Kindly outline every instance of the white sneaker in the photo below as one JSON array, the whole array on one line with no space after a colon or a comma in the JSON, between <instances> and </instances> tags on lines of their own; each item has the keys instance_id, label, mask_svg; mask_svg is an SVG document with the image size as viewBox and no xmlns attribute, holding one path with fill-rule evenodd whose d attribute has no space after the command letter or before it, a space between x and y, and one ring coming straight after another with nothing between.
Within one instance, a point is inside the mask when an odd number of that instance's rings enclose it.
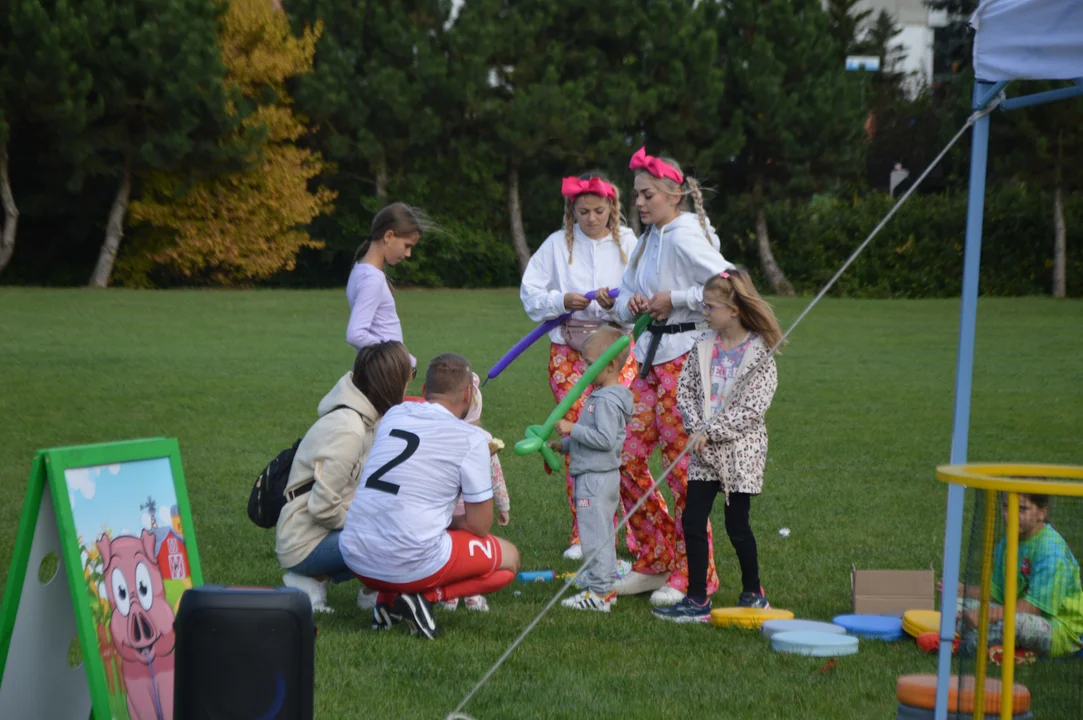
<instances>
[{"instance_id":1,"label":"white sneaker","mask_svg":"<svg viewBox=\"0 0 1083 720\"><path fill-rule=\"evenodd\" d=\"M666 584L669 574L649 574L631 571L618 581L614 588L618 595L634 595L654 591Z\"/></svg>"},{"instance_id":2,"label":"white sneaker","mask_svg":"<svg viewBox=\"0 0 1083 720\"><path fill-rule=\"evenodd\" d=\"M283 577L283 584L287 587L299 589L308 595L313 612L333 613L333 609L326 602L328 581L318 581L313 578L291 572L287 572Z\"/></svg>"},{"instance_id":3,"label":"white sneaker","mask_svg":"<svg viewBox=\"0 0 1083 720\"><path fill-rule=\"evenodd\" d=\"M378 591L369 589L369 588L363 586L359 591L357 598L357 604L360 609L365 610L370 610L376 607Z\"/></svg>"},{"instance_id":4,"label":"white sneaker","mask_svg":"<svg viewBox=\"0 0 1083 720\"><path fill-rule=\"evenodd\" d=\"M667 585L654 591L650 598L651 605L655 607L669 607L674 605L683 600L686 594L674 588Z\"/></svg>"},{"instance_id":5,"label":"white sneaker","mask_svg":"<svg viewBox=\"0 0 1083 720\"><path fill-rule=\"evenodd\" d=\"M459 598L455 598L445 601L438 602L436 607L449 611L455 611L459 604Z\"/></svg>"},{"instance_id":6,"label":"white sneaker","mask_svg":"<svg viewBox=\"0 0 1083 720\"><path fill-rule=\"evenodd\" d=\"M575 561L579 561L583 559L583 552L580 544L575 544L570 546L564 551L563 555L564 559Z\"/></svg>"},{"instance_id":7,"label":"white sneaker","mask_svg":"<svg viewBox=\"0 0 1083 720\"><path fill-rule=\"evenodd\" d=\"M604 597L593 593L587 589L579 593L561 601L562 606L572 609L581 610L588 610L608 613L617 599L616 591L610 593Z\"/></svg>"},{"instance_id":8,"label":"white sneaker","mask_svg":"<svg viewBox=\"0 0 1083 720\"><path fill-rule=\"evenodd\" d=\"M467 610L482 612L489 612L489 606L485 597L481 595L476 595L465 598L464 603Z\"/></svg>"}]
</instances>

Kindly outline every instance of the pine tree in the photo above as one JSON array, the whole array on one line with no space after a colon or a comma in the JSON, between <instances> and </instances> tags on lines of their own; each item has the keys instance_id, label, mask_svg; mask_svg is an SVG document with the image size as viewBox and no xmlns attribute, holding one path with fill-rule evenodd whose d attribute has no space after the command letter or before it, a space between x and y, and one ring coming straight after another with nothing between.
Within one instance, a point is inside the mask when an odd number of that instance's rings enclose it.
<instances>
[{"instance_id":1,"label":"pine tree","mask_svg":"<svg viewBox=\"0 0 1083 720\"><path fill-rule=\"evenodd\" d=\"M644 89L633 97L638 103L634 117L642 119L635 128L641 133L644 142L656 145L659 152L672 155L686 166L688 172L709 183L725 163L740 150L744 141L739 114L727 101L725 38L718 35L726 29L725 19L718 17L718 4L707 2L692 6L679 1L649 4L642 20L643 34L635 85Z\"/></svg>"},{"instance_id":2,"label":"pine tree","mask_svg":"<svg viewBox=\"0 0 1083 720\"><path fill-rule=\"evenodd\" d=\"M1064 205L1066 195L1083 189L1083 137L1080 133L1080 120L1083 116L1083 99L1076 98L1013 110L995 117L990 156L998 172L1030 187L1049 192L1052 196L1052 209L1054 233L1052 259L1052 296L1063 299L1067 294L1067 228ZM1050 90L1062 84L1047 82L1021 82L1013 84L1012 94L1018 96Z\"/></svg>"},{"instance_id":3,"label":"pine tree","mask_svg":"<svg viewBox=\"0 0 1083 720\"><path fill-rule=\"evenodd\" d=\"M155 172L179 173L189 178L242 166L248 150L239 143L223 143L221 139L233 137L251 108L242 105L244 112L230 112L230 99L225 86L225 70L218 47L217 28L227 7L216 0L125 0L121 2L87 0L81 5L88 19L88 37L95 43L84 62L93 77L93 92L103 103L103 115L88 128L88 139L95 152L81 168L89 175L116 178L117 188L109 215L105 237L89 285L104 288L109 282L121 241L133 187L140 178Z\"/></svg>"},{"instance_id":4,"label":"pine tree","mask_svg":"<svg viewBox=\"0 0 1083 720\"><path fill-rule=\"evenodd\" d=\"M77 165L89 151L81 138L87 123L101 111L90 95L92 81L90 73L80 62L89 53L88 22L85 6L65 0L12 0L0 10L0 194L5 216L0 238L0 273L9 264L14 251L19 213L10 179L8 145L18 128L33 125L42 130L49 141L42 151L63 157Z\"/></svg>"},{"instance_id":5,"label":"pine tree","mask_svg":"<svg viewBox=\"0 0 1083 720\"><path fill-rule=\"evenodd\" d=\"M841 63L847 56L865 54L869 48L864 39L865 29L869 19L872 15L872 9L857 10L857 6L862 3L862 0L827 0L826 11L829 17L830 34L836 46L838 59Z\"/></svg>"},{"instance_id":6,"label":"pine tree","mask_svg":"<svg viewBox=\"0 0 1083 720\"><path fill-rule=\"evenodd\" d=\"M896 23L892 15L885 10L881 10L868 29L865 42L869 52L880 59L880 67L874 76L874 86L877 90L878 101L874 101L874 106L884 101L890 102L901 98L903 94L902 86L905 76L899 69L906 57L905 45L895 41L903 30Z\"/></svg>"},{"instance_id":7,"label":"pine tree","mask_svg":"<svg viewBox=\"0 0 1083 720\"><path fill-rule=\"evenodd\" d=\"M320 28L306 28L300 37L292 36L286 16L265 0L231 0L221 30L222 55L226 66L226 85L257 109L242 122L246 131L263 134L263 141L251 152L249 168L199 181L194 187L186 187L183 179L166 173L152 174L144 184L142 200L131 203L132 221L165 230L167 238L160 248L153 248L154 233L146 236L151 246L140 248L122 262L127 283L147 284L146 272L154 263L162 263L189 277L200 273L221 284L265 278L281 270L291 270L301 247L323 247L311 239L304 227L316 216L329 210L334 193L323 186L311 193L306 185L325 168L320 156L294 143L308 131L302 119L295 115L285 86L288 79L310 71Z\"/></svg>"},{"instance_id":8,"label":"pine tree","mask_svg":"<svg viewBox=\"0 0 1083 720\"><path fill-rule=\"evenodd\" d=\"M577 45L574 37L578 23L589 23L600 9L549 0L514 2L507 0L478 0L465 4L455 24L454 48L457 59L472 54L481 61L471 62L464 68L470 93L466 99L477 135L476 152L490 158L503 177L506 208L512 242L522 271L532 256L523 223L521 179L552 163L568 169L583 165L589 153L587 139L598 122L599 110L590 100L590 90L598 86L595 63L588 59L590 46Z\"/></svg>"},{"instance_id":9,"label":"pine tree","mask_svg":"<svg viewBox=\"0 0 1083 720\"><path fill-rule=\"evenodd\" d=\"M726 104L738 111L745 144L737 161L747 176L746 195L756 220L756 237L761 263L775 293L793 295L793 288L775 258L770 243L764 203L774 194L800 195L831 188L858 175L864 154L862 139L865 114L859 91L861 79L847 76L829 32L829 19L817 0L719 0L719 21L723 29L726 76Z\"/></svg>"},{"instance_id":10,"label":"pine tree","mask_svg":"<svg viewBox=\"0 0 1083 720\"><path fill-rule=\"evenodd\" d=\"M350 202L340 204L335 216L330 245L356 247L367 233L369 214L387 203L413 159L423 159L448 142L443 123L457 112L447 80L447 50L444 37L451 5L441 0L410 0L398 3L375 0L291 0L282 4L296 27L323 22L323 33L317 45L312 71L298 78L293 89L298 109L320 128L310 141L338 170L326 178L333 189Z\"/></svg>"}]
</instances>

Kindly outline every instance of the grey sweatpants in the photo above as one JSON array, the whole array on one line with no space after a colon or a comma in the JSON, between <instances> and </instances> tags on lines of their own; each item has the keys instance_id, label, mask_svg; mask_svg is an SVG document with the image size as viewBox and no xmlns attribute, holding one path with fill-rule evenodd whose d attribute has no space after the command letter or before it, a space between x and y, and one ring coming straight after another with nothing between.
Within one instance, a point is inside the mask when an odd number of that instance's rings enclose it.
<instances>
[{"instance_id":1,"label":"grey sweatpants","mask_svg":"<svg viewBox=\"0 0 1083 720\"><path fill-rule=\"evenodd\" d=\"M620 480L619 469L604 473L585 473L575 477L574 495L581 546L585 559L597 554L578 583L599 596L611 592L617 579L617 561L615 543L612 537L613 519L618 507Z\"/></svg>"}]
</instances>

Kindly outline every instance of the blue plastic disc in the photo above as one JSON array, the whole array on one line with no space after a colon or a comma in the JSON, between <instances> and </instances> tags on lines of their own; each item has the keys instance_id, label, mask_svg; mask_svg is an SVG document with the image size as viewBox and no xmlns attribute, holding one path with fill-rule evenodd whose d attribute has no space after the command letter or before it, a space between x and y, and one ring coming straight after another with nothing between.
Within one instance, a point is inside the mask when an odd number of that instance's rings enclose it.
<instances>
[{"instance_id":1,"label":"blue plastic disc","mask_svg":"<svg viewBox=\"0 0 1083 720\"><path fill-rule=\"evenodd\" d=\"M871 615L852 614L833 617L833 623L845 628L848 633L859 637L889 641L902 639L906 634L902 631L902 618L879 615Z\"/></svg>"},{"instance_id":2,"label":"blue plastic disc","mask_svg":"<svg viewBox=\"0 0 1083 720\"><path fill-rule=\"evenodd\" d=\"M850 635L811 631L793 631L778 633L771 637L771 644L773 651L819 657L836 657L858 653L859 638Z\"/></svg>"},{"instance_id":3,"label":"blue plastic disc","mask_svg":"<svg viewBox=\"0 0 1083 720\"><path fill-rule=\"evenodd\" d=\"M813 632L822 632L830 634L846 634L846 629L836 624L819 621L796 619L781 619L766 621L761 627L761 631L766 637L770 638L779 633L784 632L806 631Z\"/></svg>"}]
</instances>

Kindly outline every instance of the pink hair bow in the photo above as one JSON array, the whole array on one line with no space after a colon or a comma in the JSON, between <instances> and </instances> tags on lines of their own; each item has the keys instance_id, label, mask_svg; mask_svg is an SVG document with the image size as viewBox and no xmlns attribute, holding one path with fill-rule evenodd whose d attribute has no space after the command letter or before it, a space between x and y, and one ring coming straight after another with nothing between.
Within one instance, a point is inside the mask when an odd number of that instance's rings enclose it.
<instances>
[{"instance_id":1,"label":"pink hair bow","mask_svg":"<svg viewBox=\"0 0 1083 720\"><path fill-rule=\"evenodd\" d=\"M629 168L633 170L644 169L657 178L667 178L672 180L678 184L684 183L684 175L676 168L659 158L647 155L645 151L645 147L641 147L632 157L629 164Z\"/></svg>"},{"instance_id":2,"label":"pink hair bow","mask_svg":"<svg viewBox=\"0 0 1083 720\"><path fill-rule=\"evenodd\" d=\"M616 198L616 190L613 185L599 178L592 178L585 181L575 177L567 177L562 180L561 192L564 197L571 199L583 194L595 194L611 200Z\"/></svg>"}]
</instances>

